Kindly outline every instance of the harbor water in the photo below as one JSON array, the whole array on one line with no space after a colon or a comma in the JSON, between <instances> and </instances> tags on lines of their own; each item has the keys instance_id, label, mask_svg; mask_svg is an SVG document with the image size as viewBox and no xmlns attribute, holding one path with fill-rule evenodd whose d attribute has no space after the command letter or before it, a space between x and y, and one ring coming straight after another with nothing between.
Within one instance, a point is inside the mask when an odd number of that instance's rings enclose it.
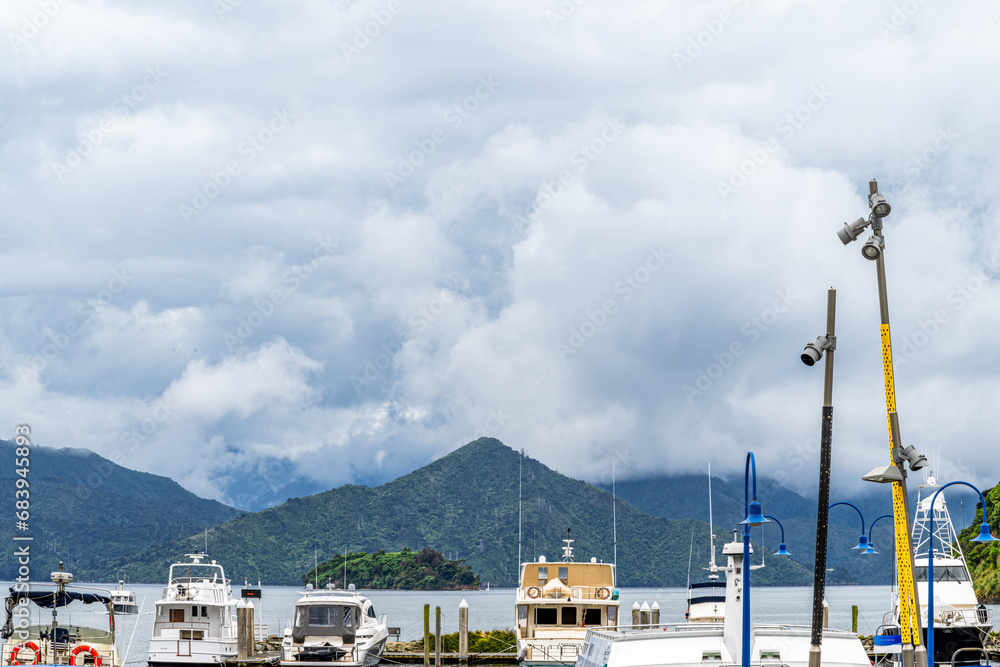
<instances>
[{"instance_id":1,"label":"harbor water","mask_svg":"<svg viewBox=\"0 0 1000 667\"><path fill-rule=\"evenodd\" d=\"M401 640L419 639L422 634L423 605L431 604L431 628L433 633L435 606L442 607L442 633L458 632L458 604L464 599L469 603L469 629L486 630L512 627L514 616L514 589L494 589L487 591L364 591L364 595L372 599L377 615L387 615L388 625L401 628ZM859 607L858 631L862 634L872 634L890 607L890 589L886 586L846 586L827 588L830 628L850 629L852 604ZM141 614L117 616L118 641L125 664L144 665L152 630L154 604L162 595L163 585L130 584L126 587L135 593ZM751 590L754 621L806 625L811 623L812 588L808 587L762 587ZM659 603L662 623L683 623L686 604L686 588L624 588L620 590L622 621L629 622L633 602ZM261 599L253 601L256 609L255 616L267 623L270 635L280 635L290 623L294 605L301 596L302 587L263 586ZM59 613L60 624L102 626L107 623L106 615L91 606L75 604ZM32 622L48 622L52 612L32 606ZM995 619L1000 618L1000 607L993 607ZM239 587L233 587L233 597L239 597Z\"/></svg>"}]
</instances>

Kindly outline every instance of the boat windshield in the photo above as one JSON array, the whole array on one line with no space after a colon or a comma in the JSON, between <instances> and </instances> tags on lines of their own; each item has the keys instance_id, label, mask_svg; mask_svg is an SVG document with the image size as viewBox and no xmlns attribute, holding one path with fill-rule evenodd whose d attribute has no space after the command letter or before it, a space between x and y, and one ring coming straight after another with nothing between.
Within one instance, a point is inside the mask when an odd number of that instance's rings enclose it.
<instances>
[{"instance_id":1,"label":"boat windshield","mask_svg":"<svg viewBox=\"0 0 1000 667\"><path fill-rule=\"evenodd\" d=\"M296 608L296 614L293 632L293 637L318 636L337 636L354 635L360 620L360 609L353 605L304 605Z\"/></svg>"},{"instance_id":2,"label":"boat windshield","mask_svg":"<svg viewBox=\"0 0 1000 667\"><path fill-rule=\"evenodd\" d=\"M934 566L934 582L965 582L969 581L965 568L959 565L954 566ZM927 582L928 578L927 570L927 566L916 566L914 569L915 580L919 582Z\"/></svg>"}]
</instances>

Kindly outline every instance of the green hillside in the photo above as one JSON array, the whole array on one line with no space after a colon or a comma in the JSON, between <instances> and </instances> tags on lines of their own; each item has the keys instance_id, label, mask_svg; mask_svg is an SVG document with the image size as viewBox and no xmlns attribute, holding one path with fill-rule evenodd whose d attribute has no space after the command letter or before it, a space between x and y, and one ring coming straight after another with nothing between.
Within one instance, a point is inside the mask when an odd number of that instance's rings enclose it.
<instances>
[{"instance_id":1,"label":"green hillside","mask_svg":"<svg viewBox=\"0 0 1000 667\"><path fill-rule=\"evenodd\" d=\"M376 488L348 485L307 497L292 499L277 507L243 516L208 531L208 550L234 580L245 577L273 584L296 584L313 565L314 551L324 561L344 552L398 551L428 547L466 561L481 578L495 586L514 586L518 565L518 467L522 460L518 453L493 438L481 438L416 471ZM527 457L523 458L523 522L522 559L559 556L566 529L571 527L578 560L594 558L608 562L613 559L612 495L587 483L566 477ZM619 584L625 586L678 586L687 582L689 553L695 549L694 578L707 559L708 527L703 521L657 519L620 500L617 507ZM122 570L131 581L161 581L169 565L185 553L204 545L204 535L198 534L127 556L112 558L103 567ZM789 559L767 558L768 567L754 573L756 583L804 584L811 581L811 569Z\"/></svg>"},{"instance_id":2,"label":"green hillside","mask_svg":"<svg viewBox=\"0 0 1000 667\"><path fill-rule=\"evenodd\" d=\"M169 478L129 470L86 450L32 446L28 476L30 512L29 530L17 533L31 536L31 566L34 576L46 579L62 559L69 571L86 567L92 579L103 581L117 580L118 575L114 567L104 565L108 559L140 550L232 519L242 514L240 510L197 497ZM9 464L0 467L0 496L15 500L15 445L8 441L0 441L0 458ZM0 579L10 580L16 576L17 564L14 558L0 559ZM13 545L14 521L2 521L0 525L0 541Z\"/></svg>"},{"instance_id":3,"label":"green hillside","mask_svg":"<svg viewBox=\"0 0 1000 667\"><path fill-rule=\"evenodd\" d=\"M958 538L960 546L964 553L971 573L976 594L980 603L989 604L1000 604L1000 542L978 543L969 541L979 534L979 528L983 520L983 508L978 502L975 515L969 527L959 533ZM986 517L994 536L998 535L1000 524L1000 483L984 493L988 506Z\"/></svg>"},{"instance_id":4,"label":"green hillside","mask_svg":"<svg viewBox=\"0 0 1000 667\"><path fill-rule=\"evenodd\" d=\"M342 582L343 587L351 583L361 588L369 589L424 590L459 590L478 589L480 581L478 576L461 560L449 560L440 552L426 547L419 551L404 549L400 552L387 552L380 550L373 553L348 553L346 557L339 555L318 565L318 572L314 568L302 576L302 584L314 582L318 587L327 582Z\"/></svg>"}]
</instances>

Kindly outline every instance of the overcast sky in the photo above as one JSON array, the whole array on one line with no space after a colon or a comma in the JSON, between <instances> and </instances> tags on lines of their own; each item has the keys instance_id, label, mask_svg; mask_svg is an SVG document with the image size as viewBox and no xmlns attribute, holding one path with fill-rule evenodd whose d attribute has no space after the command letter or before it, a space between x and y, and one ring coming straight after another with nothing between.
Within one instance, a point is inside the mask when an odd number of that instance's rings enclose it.
<instances>
[{"instance_id":1,"label":"overcast sky","mask_svg":"<svg viewBox=\"0 0 1000 667\"><path fill-rule=\"evenodd\" d=\"M27 422L37 444L88 448L131 468L169 476L199 495L250 508L350 482L382 483L488 434L575 478L607 481L614 457L620 478L678 471L740 472L751 447L762 475L786 470L792 487L815 487L823 371L799 362L802 346L824 331L827 287L838 288L834 494L857 492L862 474L888 460L875 264L836 238L842 223L867 214L868 181L875 176L893 211L885 221L886 259L902 440L928 453L941 477L993 486L1000 478L997 450L1000 299L997 209L1000 6L995 3L870 2L804 3L781 0L505 0L501 1L323 0L8 0L0 4L0 201L0 355L0 414L9 434Z\"/></svg>"}]
</instances>

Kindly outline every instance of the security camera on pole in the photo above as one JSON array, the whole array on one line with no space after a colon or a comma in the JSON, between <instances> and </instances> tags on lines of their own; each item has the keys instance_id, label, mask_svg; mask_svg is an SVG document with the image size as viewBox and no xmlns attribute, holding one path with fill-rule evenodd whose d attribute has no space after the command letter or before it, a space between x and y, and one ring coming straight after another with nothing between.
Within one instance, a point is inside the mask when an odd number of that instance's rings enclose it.
<instances>
[{"instance_id":1,"label":"security camera on pole","mask_svg":"<svg viewBox=\"0 0 1000 667\"><path fill-rule=\"evenodd\" d=\"M884 258L883 218L890 214L891 208L885 197L878 192L877 180L872 179L870 183L869 205L871 210L869 219L859 218L838 231L838 236L845 245L856 240L866 227L871 226L873 234L862 247L862 256L876 263L881 322L881 335L890 457L890 465L877 468L864 476L865 480L892 484L897 564L900 623L903 645L903 667L927 667L927 652L921 641L920 606L913 578L913 557L906 485L906 471L902 464L907 461L911 470L915 471L927 465L927 460L912 447L902 448L896 409Z\"/></svg>"}]
</instances>

